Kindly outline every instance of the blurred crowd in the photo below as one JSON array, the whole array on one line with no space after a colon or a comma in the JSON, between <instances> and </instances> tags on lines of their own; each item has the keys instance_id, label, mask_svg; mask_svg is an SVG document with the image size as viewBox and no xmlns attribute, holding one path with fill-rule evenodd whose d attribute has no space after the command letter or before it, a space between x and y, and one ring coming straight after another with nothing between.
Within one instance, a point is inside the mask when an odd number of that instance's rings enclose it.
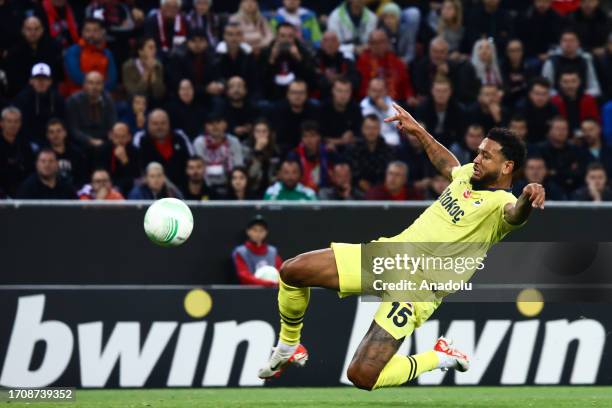
<instances>
[{"instance_id":1,"label":"blurred crowd","mask_svg":"<svg viewBox=\"0 0 612 408\"><path fill-rule=\"evenodd\" d=\"M105 200L177 198L192 200L408 200L435 199L449 183L435 172L417 139L403 134L382 119L393 113L392 102L402 105L463 163L472 162L487 131L496 126L509 127L527 143L529 160L513 184L518 195L526 183L543 183L550 200L612 201L608 178L612 171L612 23L609 4L599 0L399 0L393 1L207 0L0 0L0 198Z\"/></svg>"}]
</instances>

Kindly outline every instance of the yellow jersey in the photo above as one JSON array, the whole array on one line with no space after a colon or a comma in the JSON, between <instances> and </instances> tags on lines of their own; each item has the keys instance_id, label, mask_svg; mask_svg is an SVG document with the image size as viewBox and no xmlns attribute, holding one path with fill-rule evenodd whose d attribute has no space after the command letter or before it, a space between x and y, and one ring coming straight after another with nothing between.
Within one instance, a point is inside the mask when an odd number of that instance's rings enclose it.
<instances>
[{"instance_id":1,"label":"yellow jersey","mask_svg":"<svg viewBox=\"0 0 612 408\"><path fill-rule=\"evenodd\" d=\"M473 174L473 162L453 169L452 174L452 181L436 201L425 210L410 226L392 240L399 242L444 243L483 243L490 247L518 226L509 224L504 217L504 207L509 203L513 204L518 200L511 192L503 189L489 190L474 190L470 180Z\"/></svg>"}]
</instances>

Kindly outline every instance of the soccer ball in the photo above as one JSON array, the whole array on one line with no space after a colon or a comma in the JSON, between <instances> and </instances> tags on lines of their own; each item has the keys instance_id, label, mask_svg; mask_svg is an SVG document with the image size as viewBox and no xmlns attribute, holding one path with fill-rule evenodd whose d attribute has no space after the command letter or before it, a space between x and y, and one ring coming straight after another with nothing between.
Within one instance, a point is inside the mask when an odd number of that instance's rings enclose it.
<instances>
[{"instance_id":1,"label":"soccer ball","mask_svg":"<svg viewBox=\"0 0 612 408\"><path fill-rule=\"evenodd\" d=\"M274 282L278 282L279 280L279 273L277 269L273 266L268 265L258 268L255 272L255 277L259 278L260 279L266 280Z\"/></svg>"},{"instance_id":2,"label":"soccer ball","mask_svg":"<svg viewBox=\"0 0 612 408\"><path fill-rule=\"evenodd\" d=\"M178 246L184 243L189 237L193 229L193 216L188 206L181 200L174 198L165 198L156 201L152 204L148 208L144 218L144 229L147 236L152 242L160 246L169 247Z\"/></svg>"}]
</instances>

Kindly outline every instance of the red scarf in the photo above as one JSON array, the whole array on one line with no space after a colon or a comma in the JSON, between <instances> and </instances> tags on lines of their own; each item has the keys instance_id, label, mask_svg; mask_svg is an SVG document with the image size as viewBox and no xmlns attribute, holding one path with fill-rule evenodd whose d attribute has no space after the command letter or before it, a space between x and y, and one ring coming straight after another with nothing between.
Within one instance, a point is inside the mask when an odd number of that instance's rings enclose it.
<instances>
[{"instance_id":1,"label":"red scarf","mask_svg":"<svg viewBox=\"0 0 612 408\"><path fill-rule=\"evenodd\" d=\"M63 24L66 24L73 42L78 43L79 37L77 25L72 10L67 2L65 6L65 13L66 15L65 20L62 20L54 6L52 5L51 0L44 0L42 5L48 18L49 28L51 37L54 38L58 36L63 30ZM68 44L64 43L63 45L65 48Z\"/></svg>"},{"instance_id":2,"label":"red scarf","mask_svg":"<svg viewBox=\"0 0 612 408\"><path fill-rule=\"evenodd\" d=\"M167 137L160 141L156 139L153 142L156 149L166 162L170 160L174 152L173 148L172 137Z\"/></svg>"},{"instance_id":3,"label":"red scarf","mask_svg":"<svg viewBox=\"0 0 612 408\"><path fill-rule=\"evenodd\" d=\"M302 168L302 176L301 183L310 188L318 192L319 182L322 180L323 176L321 172L325 171L321 165L320 160L310 161L307 157L303 143L300 143L296 149L296 153L298 154L301 164ZM319 167L319 180L313 180L313 172Z\"/></svg>"},{"instance_id":4,"label":"red scarf","mask_svg":"<svg viewBox=\"0 0 612 408\"><path fill-rule=\"evenodd\" d=\"M166 22L162 15L161 10L158 10L157 14L157 18L161 47L164 52L169 52L173 44L169 44L169 40L166 36L165 26ZM174 38L186 36L186 26L180 14L177 14L174 21Z\"/></svg>"}]
</instances>

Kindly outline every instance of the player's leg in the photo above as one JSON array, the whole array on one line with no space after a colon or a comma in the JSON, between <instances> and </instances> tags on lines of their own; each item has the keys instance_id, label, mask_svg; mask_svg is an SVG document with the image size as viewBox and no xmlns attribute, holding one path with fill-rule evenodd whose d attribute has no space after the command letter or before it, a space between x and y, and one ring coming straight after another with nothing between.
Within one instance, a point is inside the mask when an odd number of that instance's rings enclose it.
<instances>
[{"instance_id":1,"label":"player's leg","mask_svg":"<svg viewBox=\"0 0 612 408\"><path fill-rule=\"evenodd\" d=\"M259 371L260 378L268 378L280 374L284 365L291 363L303 365L308 357L306 349L300 345L300 339L304 316L309 302L310 292L310 287L321 287L339 291L339 280L334 253L331 249L323 249L302 254L284 262L280 271L278 298L278 303L280 319L280 330L278 343L266 366Z\"/></svg>"}]
</instances>

